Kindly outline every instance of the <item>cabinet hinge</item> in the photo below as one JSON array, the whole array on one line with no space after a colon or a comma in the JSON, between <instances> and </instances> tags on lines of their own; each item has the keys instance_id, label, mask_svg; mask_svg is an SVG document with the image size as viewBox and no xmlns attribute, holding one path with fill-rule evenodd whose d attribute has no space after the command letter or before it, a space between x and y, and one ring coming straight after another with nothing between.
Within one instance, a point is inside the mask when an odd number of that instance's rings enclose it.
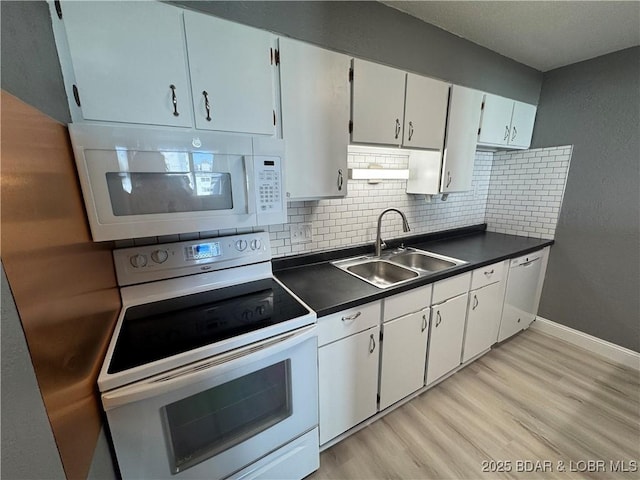
<instances>
[{"instance_id":1,"label":"cabinet hinge","mask_svg":"<svg viewBox=\"0 0 640 480\"><path fill-rule=\"evenodd\" d=\"M478 130L478 134L479 136L481 132L481 128L479 128Z\"/></svg>"},{"instance_id":2,"label":"cabinet hinge","mask_svg":"<svg viewBox=\"0 0 640 480\"><path fill-rule=\"evenodd\" d=\"M481 105L481 110L484 110L485 106L485 102L483 101Z\"/></svg>"},{"instance_id":3,"label":"cabinet hinge","mask_svg":"<svg viewBox=\"0 0 640 480\"><path fill-rule=\"evenodd\" d=\"M380 396L381 395L377 394L377 402L380 403Z\"/></svg>"},{"instance_id":4,"label":"cabinet hinge","mask_svg":"<svg viewBox=\"0 0 640 480\"><path fill-rule=\"evenodd\" d=\"M382 331L380 331L379 338L380 342L384 341L383 340L383 336L384 336Z\"/></svg>"},{"instance_id":5,"label":"cabinet hinge","mask_svg":"<svg viewBox=\"0 0 640 480\"><path fill-rule=\"evenodd\" d=\"M349 78L349 82L353 82L354 74L353 68L350 68L348 78Z\"/></svg>"},{"instance_id":6,"label":"cabinet hinge","mask_svg":"<svg viewBox=\"0 0 640 480\"><path fill-rule=\"evenodd\" d=\"M275 127L276 123L276 114L274 109L273 111L273 124Z\"/></svg>"},{"instance_id":7,"label":"cabinet hinge","mask_svg":"<svg viewBox=\"0 0 640 480\"><path fill-rule=\"evenodd\" d=\"M350 134L353 132L353 121L349 121L348 130Z\"/></svg>"},{"instance_id":8,"label":"cabinet hinge","mask_svg":"<svg viewBox=\"0 0 640 480\"><path fill-rule=\"evenodd\" d=\"M275 49L274 52L274 61L276 66L280 64L280 55L279 50Z\"/></svg>"},{"instance_id":9,"label":"cabinet hinge","mask_svg":"<svg viewBox=\"0 0 640 480\"><path fill-rule=\"evenodd\" d=\"M59 19L62 19L63 16L62 11L60 0L55 0L54 3L55 8L57 15Z\"/></svg>"},{"instance_id":10,"label":"cabinet hinge","mask_svg":"<svg viewBox=\"0 0 640 480\"><path fill-rule=\"evenodd\" d=\"M75 101L78 107L82 106L81 105L79 94L79 91L76 85L74 84L72 88Z\"/></svg>"},{"instance_id":11,"label":"cabinet hinge","mask_svg":"<svg viewBox=\"0 0 640 480\"><path fill-rule=\"evenodd\" d=\"M273 65L274 61L274 53L273 48L270 48L270 64Z\"/></svg>"}]
</instances>

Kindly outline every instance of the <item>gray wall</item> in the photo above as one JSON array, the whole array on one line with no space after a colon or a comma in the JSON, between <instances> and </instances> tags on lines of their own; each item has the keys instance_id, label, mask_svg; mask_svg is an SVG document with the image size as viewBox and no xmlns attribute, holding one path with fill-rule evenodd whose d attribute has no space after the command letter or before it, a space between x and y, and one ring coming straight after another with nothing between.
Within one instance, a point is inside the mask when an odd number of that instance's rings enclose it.
<instances>
[{"instance_id":1,"label":"gray wall","mask_svg":"<svg viewBox=\"0 0 640 480\"><path fill-rule=\"evenodd\" d=\"M556 233L556 243L552 249L539 312L541 316L630 349L640 352L640 227L639 222L640 186L640 47L635 47L545 73L531 148L570 144L574 146L564 200Z\"/></svg>"},{"instance_id":2,"label":"gray wall","mask_svg":"<svg viewBox=\"0 0 640 480\"><path fill-rule=\"evenodd\" d=\"M535 70L431 25L425 23L385 5L371 1L358 2L350 1L234 1L230 2L174 1L172 3L309 42L326 48L470 87L498 94L537 105L542 74Z\"/></svg>"},{"instance_id":3,"label":"gray wall","mask_svg":"<svg viewBox=\"0 0 640 480\"><path fill-rule=\"evenodd\" d=\"M64 479L65 475L37 382L19 317L3 267L0 272L2 302L1 307L2 328L1 341L1 408L1 441L2 445L1 454L2 477L9 479Z\"/></svg>"},{"instance_id":4,"label":"gray wall","mask_svg":"<svg viewBox=\"0 0 640 480\"><path fill-rule=\"evenodd\" d=\"M61 70L54 41L48 5L43 1L13 1L1 0L0 4L1 14L1 87L5 90L60 122L67 123L71 121Z\"/></svg>"}]
</instances>

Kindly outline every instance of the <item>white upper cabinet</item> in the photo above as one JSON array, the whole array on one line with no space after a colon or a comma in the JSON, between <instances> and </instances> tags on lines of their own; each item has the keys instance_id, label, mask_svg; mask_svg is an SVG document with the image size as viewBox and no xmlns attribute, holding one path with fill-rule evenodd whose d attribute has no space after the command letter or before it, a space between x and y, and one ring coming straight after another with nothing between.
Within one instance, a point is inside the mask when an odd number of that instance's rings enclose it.
<instances>
[{"instance_id":1,"label":"white upper cabinet","mask_svg":"<svg viewBox=\"0 0 640 480\"><path fill-rule=\"evenodd\" d=\"M349 139L349 77L350 57L286 38L279 38L281 103L282 107L282 130L286 148L287 174L286 179L288 199L313 199L345 196L347 192L347 150Z\"/></svg>"},{"instance_id":2,"label":"white upper cabinet","mask_svg":"<svg viewBox=\"0 0 640 480\"><path fill-rule=\"evenodd\" d=\"M358 59L353 59L353 96L352 115L353 129L351 137L352 142L397 145L402 143L406 72L400 70L374 63Z\"/></svg>"},{"instance_id":3,"label":"white upper cabinet","mask_svg":"<svg viewBox=\"0 0 640 480\"><path fill-rule=\"evenodd\" d=\"M184 16L196 128L203 129L269 135L275 135L274 117L274 37L268 32L202 14L185 11Z\"/></svg>"},{"instance_id":4,"label":"white upper cabinet","mask_svg":"<svg viewBox=\"0 0 640 480\"><path fill-rule=\"evenodd\" d=\"M84 120L109 121L186 127L192 125L191 102L183 35L182 10L159 2L79 2L65 2L62 6L63 16L81 110Z\"/></svg>"},{"instance_id":5,"label":"white upper cabinet","mask_svg":"<svg viewBox=\"0 0 640 480\"><path fill-rule=\"evenodd\" d=\"M495 147L504 147L524 149L529 147L531 140L537 107L535 105L531 105L495 95L486 94L483 103L481 126L478 138L478 144Z\"/></svg>"},{"instance_id":6,"label":"white upper cabinet","mask_svg":"<svg viewBox=\"0 0 640 480\"><path fill-rule=\"evenodd\" d=\"M511 124L511 134L509 140L509 146L515 148L521 148L525 149L529 148L531 142L535 119L537 108L536 106L520 102L514 102L514 105Z\"/></svg>"},{"instance_id":7,"label":"white upper cabinet","mask_svg":"<svg viewBox=\"0 0 640 480\"><path fill-rule=\"evenodd\" d=\"M420 148L441 150L443 146L449 88L446 83L406 72L390 67L358 59L353 59L352 100L352 142L395 145L411 148Z\"/></svg>"},{"instance_id":8,"label":"white upper cabinet","mask_svg":"<svg viewBox=\"0 0 640 480\"><path fill-rule=\"evenodd\" d=\"M419 148L441 150L443 146L449 94L449 84L436 80L408 73L407 79L404 124L403 145L408 148Z\"/></svg>"},{"instance_id":9,"label":"white upper cabinet","mask_svg":"<svg viewBox=\"0 0 640 480\"><path fill-rule=\"evenodd\" d=\"M483 94L478 91L464 87L453 85L451 92L447 125L446 142L443 160L440 191L444 193L467 191L471 189L471 185L477 142L478 129L480 122Z\"/></svg>"}]
</instances>

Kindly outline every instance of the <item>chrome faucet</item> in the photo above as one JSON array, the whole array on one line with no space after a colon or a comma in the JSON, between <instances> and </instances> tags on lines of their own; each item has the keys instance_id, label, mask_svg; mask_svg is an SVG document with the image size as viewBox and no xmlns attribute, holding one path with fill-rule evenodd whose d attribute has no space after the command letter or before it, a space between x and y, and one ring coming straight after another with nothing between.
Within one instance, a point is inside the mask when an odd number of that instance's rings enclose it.
<instances>
[{"instance_id":1,"label":"chrome faucet","mask_svg":"<svg viewBox=\"0 0 640 480\"><path fill-rule=\"evenodd\" d=\"M410 228L406 217L404 213L397 209L394 208L390 208L385 210L379 215L377 225L377 229L375 245L375 256L380 257L382 249L386 247L385 243L381 237L381 226L382 218L386 212L394 211L401 215L403 222L403 232L409 232Z\"/></svg>"}]
</instances>

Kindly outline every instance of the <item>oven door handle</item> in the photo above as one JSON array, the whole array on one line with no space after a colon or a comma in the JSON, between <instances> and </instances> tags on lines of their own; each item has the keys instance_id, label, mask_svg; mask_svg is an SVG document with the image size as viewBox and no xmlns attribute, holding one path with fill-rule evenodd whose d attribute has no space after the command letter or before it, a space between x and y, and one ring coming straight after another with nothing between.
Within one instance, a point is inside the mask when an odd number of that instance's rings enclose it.
<instances>
[{"instance_id":1,"label":"oven door handle","mask_svg":"<svg viewBox=\"0 0 640 480\"><path fill-rule=\"evenodd\" d=\"M148 398L162 395L172 391L209 379L254 362L258 362L266 358L288 350L312 338L317 338L317 332L315 324L291 332L264 340L223 354L217 355L175 370L154 376L142 381L102 394L102 400L103 406L106 411Z\"/></svg>"}]
</instances>

